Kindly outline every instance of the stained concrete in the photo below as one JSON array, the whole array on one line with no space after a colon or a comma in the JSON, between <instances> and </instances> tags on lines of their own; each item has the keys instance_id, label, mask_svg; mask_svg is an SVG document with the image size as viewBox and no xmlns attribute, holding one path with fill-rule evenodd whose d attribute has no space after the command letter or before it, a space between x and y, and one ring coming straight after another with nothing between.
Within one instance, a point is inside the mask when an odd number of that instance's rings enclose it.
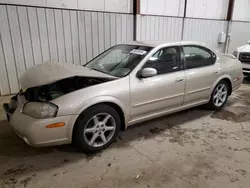
<instances>
[{"instance_id":1,"label":"stained concrete","mask_svg":"<svg viewBox=\"0 0 250 188\"><path fill-rule=\"evenodd\" d=\"M17 137L6 120L2 108L0 108L0 187L9 188L20 187L35 188L50 187L105 188L126 188L162 187L193 188L216 188L220 187L235 188L248 188L250 184L250 106L250 87L249 83L245 83L240 89L233 93L224 109L216 113L199 108L195 108L140 124L132 127L120 134L115 143L105 150L99 153L92 155L85 155L70 145L45 148L33 148L27 145ZM0 103L8 101L10 97L0 97Z\"/></svg>"}]
</instances>

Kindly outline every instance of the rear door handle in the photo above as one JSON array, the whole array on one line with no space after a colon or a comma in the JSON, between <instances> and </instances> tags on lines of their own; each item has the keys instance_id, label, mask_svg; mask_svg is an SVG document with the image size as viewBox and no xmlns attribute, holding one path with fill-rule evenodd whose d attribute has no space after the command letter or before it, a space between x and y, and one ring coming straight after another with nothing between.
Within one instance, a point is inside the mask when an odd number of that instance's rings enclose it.
<instances>
[{"instance_id":1,"label":"rear door handle","mask_svg":"<svg viewBox=\"0 0 250 188\"><path fill-rule=\"evenodd\" d=\"M178 78L177 77L176 82L181 82L185 79L181 77L182 78Z\"/></svg>"},{"instance_id":2,"label":"rear door handle","mask_svg":"<svg viewBox=\"0 0 250 188\"><path fill-rule=\"evenodd\" d=\"M216 75L220 72L218 71L216 71L212 74Z\"/></svg>"}]
</instances>

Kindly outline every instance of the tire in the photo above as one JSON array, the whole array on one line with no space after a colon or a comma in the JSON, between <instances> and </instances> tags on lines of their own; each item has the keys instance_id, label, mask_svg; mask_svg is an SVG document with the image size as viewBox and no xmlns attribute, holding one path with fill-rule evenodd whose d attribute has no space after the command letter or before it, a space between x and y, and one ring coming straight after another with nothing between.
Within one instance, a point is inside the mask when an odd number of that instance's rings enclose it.
<instances>
[{"instance_id":1,"label":"tire","mask_svg":"<svg viewBox=\"0 0 250 188\"><path fill-rule=\"evenodd\" d=\"M84 152L89 153L98 152L108 147L116 138L121 128L121 120L118 113L110 106L103 104L99 104L101 105L96 105L89 108L80 115L76 122L74 129L73 136L73 140L74 144ZM107 122L104 126L105 118L107 118ZM106 143L105 143L103 135L106 137ZM115 130L110 130L113 129Z\"/></svg>"},{"instance_id":2,"label":"tire","mask_svg":"<svg viewBox=\"0 0 250 188\"><path fill-rule=\"evenodd\" d=\"M228 83L224 80L221 80L215 87L211 95L209 103L206 105L207 109L214 110L218 110L222 108L225 104L227 101L229 94L229 87ZM224 100L219 100L219 104L217 101L217 97L214 96L216 95L218 90L216 89L219 89L219 91L222 87L223 86L224 88L222 92L226 92L225 96L222 95L222 93L219 94L219 96L223 96L222 98Z\"/></svg>"}]
</instances>

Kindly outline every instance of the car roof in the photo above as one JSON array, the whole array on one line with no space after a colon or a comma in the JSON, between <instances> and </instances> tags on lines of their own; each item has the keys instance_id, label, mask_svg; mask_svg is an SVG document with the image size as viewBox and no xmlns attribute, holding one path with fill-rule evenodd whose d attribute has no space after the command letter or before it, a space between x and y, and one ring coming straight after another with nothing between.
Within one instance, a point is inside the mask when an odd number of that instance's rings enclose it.
<instances>
[{"instance_id":1,"label":"car roof","mask_svg":"<svg viewBox=\"0 0 250 188\"><path fill-rule=\"evenodd\" d=\"M197 45L207 47L207 45L203 43L195 41L178 41L174 42L166 41L131 41L133 42L129 42L125 44L132 45L140 45L152 47L156 47L162 45L174 46L175 45Z\"/></svg>"}]
</instances>

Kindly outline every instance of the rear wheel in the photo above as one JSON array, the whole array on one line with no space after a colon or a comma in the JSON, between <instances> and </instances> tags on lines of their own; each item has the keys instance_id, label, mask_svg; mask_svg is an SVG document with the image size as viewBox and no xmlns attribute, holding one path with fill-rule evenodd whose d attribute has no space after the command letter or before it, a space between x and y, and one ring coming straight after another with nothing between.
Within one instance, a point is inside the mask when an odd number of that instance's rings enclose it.
<instances>
[{"instance_id":1,"label":"rear wheel","mask_svg":"<svg viewBox=\"0 0 250 188\"><path fill-rule=\"evenodd\" d=\"M211 96L209 103L207 105L208 108L214 110L215 110L219 109L223 107L227 101L229 93L229 86L227 82L223 80L217 84L212 93Z\"/></svg>"},{"instance_id":2,"label":"rear wheel","mask_svg":"<svg viewBox=\"0 0 250 188\"><path fill-rule=\"evenodd\" d=\"M92 107L91 107L85 111L78 119L75 126L74 133L74 143L81 149L85 152L97 152L108 147L116 138L120 130L121 125L121 121L119 116L117 112L111 107L107 105L97 105Z\"/></svg>"}]
</instances>

